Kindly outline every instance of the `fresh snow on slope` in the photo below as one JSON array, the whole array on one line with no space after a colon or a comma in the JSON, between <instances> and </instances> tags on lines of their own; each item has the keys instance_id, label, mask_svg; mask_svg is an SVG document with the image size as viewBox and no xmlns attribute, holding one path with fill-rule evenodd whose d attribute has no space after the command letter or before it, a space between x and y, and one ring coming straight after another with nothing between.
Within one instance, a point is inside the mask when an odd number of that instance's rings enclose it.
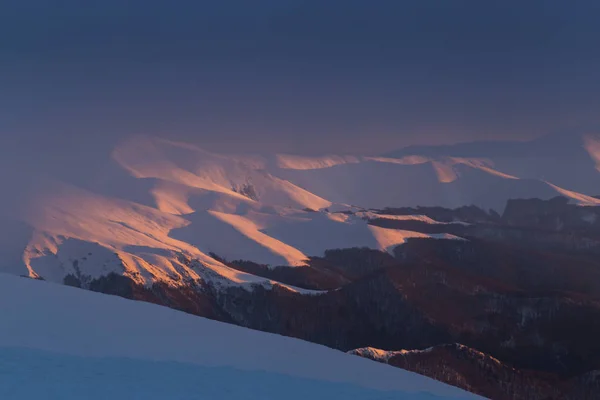
<instances>
[{"instance_id":1,"label":"fresh snow on slope","mask_svg":"<svg viewBox=\"0 0 600 400\"><path fill-rule=\"evenodd\" d=\"M369 225L362 219L350 215L300 211L273 213L250 210L242 215L211 211L194 213L187 216L192 224L174 231L172 236L196 246L206 253L213 253L231 260L247 259L271 266L295 266L304 265L310 256L322 256L327 249L359 247L368 247L384 251L388 251L412 237L426 238L435 236L416 232L382 228ZM447 239L456 238L448 234Z\"/></svg>"},{"instance_id":2,"label":"fresh snow on slope","mask_svg":"<svg viewBox=\"0 0 600 400\"><path fill-rule=\"evenodd\" d=\"M437 159L428 159L423 157L411 158L406 157L395 161L383 158L366 159L358 163L340 163L328 168L308 169L280 169L272 173L335 203L343 203L361 206L367 208L384 208L390 206L439 206L453 208L472 204L487 209L491 208L501 212L507 200L513 198L530 198L535 197L546 199L561 195L565 195L578 204L589 204L588 200L582 203L580 194L562 189L539 179L524 179L498 171L484 160L449 157Z\"/></svg>"},{"instance_id":3,"label":"fresh snow on slope","mask_svg":"<svg viewBox=\"0 0 600 400\"><path fill-rule=\"evenodd\" d=\"M389 153L387 157L404 158L411 155L416 155L437 160L450 157L477 158L485 160L486 164L493 169L521 179L526 179L546 181L570 191L592 196L600 194L600 174L597 168L600 151L600 135L592 131L581 134L574 132L568 132L549 134L530 141L465 142L451 145L431 146L413 146ZM532 194L528 197L537 197Z\"/></svg>"},{"instance_id":4,"label":"fresh snow on slope","mask_svg":"<svg viewBox=\"0 0 600 400\"><path fill-rule=\"evenodd\" d=\"M478 398L473 395L425 377L299 340L247 329L194 316L148 303L138 302L29 279L0 274L0 316L3 328L0 332L0 398L25 399L37 389L49 389L42 398L75 398L73 393L111 393L111 398L130 398L129 393L136 393L137 398L161 398L168 392L168 398L253 399L278 390L291 389L305 385L313 388L312 395L333 399L381 399ZM238 385L258 392L240 392ZM207 386L195 384L196 379ZM285 398L295 398L296 392Z\"/></svg>"},{"instance_id":5,"label":"fresh snow on slope","mask_svg":"<svg viewBox=\"0 0 600 400\"><path fill-rule=\"evenodd\" d=\"M397 157L336 156L311 157L294 155L276 155L272 157L223 155L208 152L195 146L144 137L135 137L115 149L112 156L122 167L138 178L153 178L193 188L198 188L232 195L241 188L251 187L250 198L263 204L316 210L329 207L334 203L352 204L368 208L381 208L389 206L436 206L455 207L472 204L501 211L507 199L518 197L529 198L533 197L548 198L563 194L577 203L589 204L588 200L581 202L581 194L527 174L519 175L496 168L494 161L484 157L474 157L405 155ZM182 195L175 195L176 209L190 210L182 205ZM167 192L161 191L162 197L156 201L161 204L169 204ZM595 141L589 138L587 147L592 155Z\"/></svg>"},{"instance_id":6,"label":"fresh snow on slope","mask_svg":"<svg viewBox=\"0 0 600 400\"><path fill-rule=\"evenodd\" d=\"M235 157L210 153L191 145L141 137L136 137L116 148L113 154L114 159L134 176L141 178L155 178L199 189L204 189L233 195L245 187L252 187L252 194L248 193L250 198L268 204L304 208L320 209L332 203L273 175L266 171L266 160L250 157Z\"/></svg>"},{"instance_id":7,"label":"fresh snow on slope","mask_svg":"<svg viewBox=\"0 0 600 400\"><path fill-rule=\"evenodd\" d=\"M361 211L354 214L357 216L368 220L379 219L397 220L408 221L417 221L429 224L438 225L457 224L466 225L470 225L462 221L444 222L437 221L425 215L394 215L379 213L371 211Z\"/></svg>"},{"instance_id":8,"label":"fresh snow on slope","mask_svg":"<svg viewBox=\"0 0 600 400\"><path fill-rule=\"evenodd\" d=\"M343 214L305 213L306 214L288 218L263 229L265 233L299 249L305 254L320 256L328 249L332 249L356 247L367 247L384 251L390 251L396 246L403 243L409 238L432 238L436 236L417 232L383 228L369 225L364 219L355 216ZM455 239L450 234L446 239Z\"/></svg>"},{"instance_id":9,"label":"fresh snow on slope","mask_svg":"<svg viewBox=\"0 0 600 400\"><path fill-rule=\"evenodd\" d=\"M65 276L74 275L84 281L101 277L113 272L127 276L141 284L149 284L156 281L166 282L176 286L189 281L196 282L209 279L215 274L203 274L182 262L178 256L182 254L198 262L221 278L219 284L229 283L249 286L257 284L269 286L274 282L229 268L188 243L171 237L171 230L188 226L190 222L182 217L162 212L156 209L123 200L108 198L64 184L55 183L49 185L33 202L25 215L26 222L35 229L27 246L24 250L23 259L30 276L43 278L55 282L62 282ZM200 231L210 233L206 226L199 226ZM215 236L213 240L227 240Z\"/></svg>"},{"instance_id":10,"label":"fresh snow on slope","mask_svg":"<svg viewBox=\"0 0 600 400\"><path fill-rule=\"evenodd\" d=\"M317 157L313 157L285 154L279 154L275 156L275 162L277 167L285 169L304 170L317 169L326 168L341 164L356 163L361 162L362 158L354 156L345 156L333 155Z\"/></svg>"},{"instance_id":11,"label":"fresh snow on slope","mask_svg":"<svg viewBox=\"0 0 600 400\"><path fill-rule=\"evenodd\" d=\"M355 349L347 352L348 354L352 354L386 363L392 358L398 356L406 356L433 352L437 348L450 347L454 347L457 349L467 351L477 356L494 362L498 364L502 364L499 360L491 356L459 343L453 343L451 344L443 344L423 349L401 350L392 351L384 350L372 347L367 347Z\"/></svg>"},{"instance_id":12,"label":"fresh snow on slope","mask_svg":"<svg viewBox=\"0 0 600 400\"><path fill-rule=\"evenodd\" d=\"M334 400L389 400L393 399L426 400L449 398L420 393L383 392L346 383L339 383L293 377L271 372L241 370L229 367L207 367L184 363L149 361L119 358L78 357L27 349L0 348L0 369L5 371L5 381L0 376L0 397L13 400L52 399L61 400L103 400L107 399L182 400L198 399L205 400L262 400L269 399L304 400L308 398Z\"/></svg>"},{"instance_id":13,"label":"fresh snow on slope","mask_svg":"<svg viewBox=\"0 0 600 400\"><path fill-rule=\"evenodd\" d=\"M309 257L297 249L260 231L260 226L254 221L246 216L224 213L216 211L208 211L191 214L188 219L193 223L187 227L174 232L174 236L190 243L207 252L213 253L231 260L240 260L245 259L272 266L285 265L296 266L304 264Z\"/></svg>"},{"instance_id":14,"label":"fresh snow on slope","mask_svg":"<svg viewBox=\"0 0 600 400\"><path fill-rule=\"evenodd\" d=\"M400 355L405 355L419 353L425 353L429 352L434 348L428 348L420 350L402 350L392 351L384 350L372 347L365 347L363 348L355 349L347 352L348 354L352 354L376 360L380 362L387 362L393 357Z\"/></svg>"}]
</instances>

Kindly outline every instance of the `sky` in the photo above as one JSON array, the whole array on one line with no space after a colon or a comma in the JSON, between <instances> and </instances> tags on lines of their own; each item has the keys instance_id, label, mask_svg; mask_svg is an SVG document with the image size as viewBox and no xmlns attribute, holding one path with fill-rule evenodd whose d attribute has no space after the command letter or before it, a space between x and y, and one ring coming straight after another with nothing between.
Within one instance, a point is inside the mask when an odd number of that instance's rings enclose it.
<instances>
[{"instance_id":1,"label":"sky","mask_svg":"<svg viewBox=\"0 0 600 400\"><path fill-rule=\"evenodd\" d=\"M435 0L226 0L212 1L190 0L167 1L153 0L2 0L0 8L0 156L16 158L28 154L30 163L61 159L91 152L104 152L125 136L139 133L190 141L215 150L307 153L381 153L408 145L496 139L525 140L555 131L600 128L600 3L596 0L531 0L527 1Z\"/></svg>"}]
</instances>

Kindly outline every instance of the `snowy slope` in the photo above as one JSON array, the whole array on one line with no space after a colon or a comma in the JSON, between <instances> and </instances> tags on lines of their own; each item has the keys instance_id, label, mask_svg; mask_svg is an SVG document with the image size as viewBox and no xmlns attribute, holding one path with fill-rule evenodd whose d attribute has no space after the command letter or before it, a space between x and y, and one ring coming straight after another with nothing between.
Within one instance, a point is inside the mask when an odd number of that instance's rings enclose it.
<instances>
[{"instance_id":1,"label":"snowy slope","mask_svg":"<svg viewBox=\"0 0 600 400\"><path fill-rule=\"evenodd\" d=\"M459 143L453 145L431 146L413 146L389 153L388 157L399 158L404 158L410 155L436 159L441 159L447 157L477 158L485 160L492 168L523 179L532 179L546 181L565 189L592 196L600 194L600 173L598 173L598 160L600 160L600 135L593 131L580 133L568 132L546 135L532 141L476 142Z\"/></svg>"},{"instance_id":2,"label":"snowy slope","mask_svg":"<svg viewBox=\"0 0 600 400\"><path fill-rule=\"evenodd\" d=\"M193 316L151 304L132 301L38 281L0 274L0 316L3 328L0 332L0 397L15 399L35 398L36 394L46 398L75 398L85 392L85 398L129 398L135 392L135 398L208 399L258 399L285 392L285 398L299 399L301 394L311 394L314 398L341 399L389 399L476 398L475 396L425 377L299 340L246 329Z\"/></svg>"},{"instance_id":3,"label":"snowy slope","mask_svg":"<svg viewBox=\"0 0 600 400\"><path fill-rule=\"evenodd\" d=\"M188 203L198 189L245 198L266 205L317 210L329 207L334 203L350 204L367 208L381 208L389 206L438 206L453 207L474 204L483 208L493 208L501 212L507 199L518 197L537 197L545 199L558 195L565 195L582 204L600 204L597 199L590 198L591 192L578 193L563 179L560 184L537 173L528 173L525 168L509 168L506 162L498 162L483 155L464 157L450 154L431 156L407 153L397 157L376 157L331 155L320 157L307 157L295 155L275 155L271 157L230 155L210 153L195 146L144 137L135 137L117 146L112 155L119 165L137 178L151 178L170 183L169 190L155 190L158 206L189 212L193 209ZM590 155L594 153L596 139L587 138L585 148L580 146L591 166L586 176L592 174L600 180L600 176ZM548 170L555 170L558 166L545 163ZM250 191L244 191L244 187L251 187ZM181 185L176 190L172 184ZM569 168L562 168L568 173Z\"/></svg>"},{"instance_id":4,"label":"snowy slope","mask_svg":"<svg viewBox=\"0 0 600 400\"><path fill-rule=\"evenodd\" d=\"M277 170L274 174L335 203L345 203L370 208L382 208L390 206L439 206L451 208L474 204L485 209L492 208L501 213L507 200L513 198L539 198L546 199L560 195L565 195L577 203L587 205L600 204L599 200L565 189L541 179L531 178L508 174L493 168L493 163L480 158L406 156L398 159L388 158L366 158L360 162L338 163L329 167L307 168L294 168L288 167Z\"/></svg>"},{"instance_id":5,"label":"snowy slope","mask_svg":"<svg viewBox=\"0 0 600 400\"><path fill-rule=\"evenodd\" d=\"M196 189L204 189L236 196L247 185L252 185L254 193L248 197L264 204L271 204L290 207L319 209L331 205L328 201L271 174L265 169L266 161L260 157L235 157L210 153L195 146L144 137L135 137L116 148L112 156L119 164L134 176L140 178L155 178Z\"/></svg>"},{"instance_id":6,"label":"snowy slope","mask_svg":"<svg viewBox=\"0 0 600 400\"><path fill-rule=\"evenodd\" d=\"M176 286L193 282L210 281L215 284L235 284L249 287L258 284L269 287L272 281L234 270L209 256L190 244L170 236L171 231L189 225L189 221L180 216L169 214L153 208L124 200L106 197L57 182L47 184L43 190L39 191L23 215L24 226L31 227L28 243L24 241L11 250L10 260L17 260L19 252L23 261L10 266L14 271L16 265L24 265L19 274L40 277L55 282L62 282L67 275L74 275L84 282L107 275L112 272L124 275L141 284L150 284L157 281L169 283ZM181 256L195 261L212 273L205 274L181 261ZM210 233L210 227L199 225L198 230ZM221 237L214 240L228 240Z\"/></svg>"}]
</instances>

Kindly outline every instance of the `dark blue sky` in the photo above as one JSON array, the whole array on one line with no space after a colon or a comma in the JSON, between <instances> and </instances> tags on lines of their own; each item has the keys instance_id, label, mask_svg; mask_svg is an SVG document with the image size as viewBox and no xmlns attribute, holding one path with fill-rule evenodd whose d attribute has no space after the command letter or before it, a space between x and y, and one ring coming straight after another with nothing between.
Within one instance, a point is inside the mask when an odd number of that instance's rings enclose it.
<instances>
[{"instance_id":1,"label":"dark blue sky","mask_svg":"<svg viewBox=\"0 0 600 400\"><path fill-rule=\"evenodd\" d=\"M149 133L196 141L207 146L237 150L272 150L296 152L382 152L408 144L483 139L524 139L556 131L600 127L600 4L597 0L540 0L514 1L448 0L321 0L317 1L283 0L160 1L156 0L5 0L0 3L0 132L4 149L16 146L75 151L85 145L103 149L126 134Z\"/></svg>"}]
</instances>

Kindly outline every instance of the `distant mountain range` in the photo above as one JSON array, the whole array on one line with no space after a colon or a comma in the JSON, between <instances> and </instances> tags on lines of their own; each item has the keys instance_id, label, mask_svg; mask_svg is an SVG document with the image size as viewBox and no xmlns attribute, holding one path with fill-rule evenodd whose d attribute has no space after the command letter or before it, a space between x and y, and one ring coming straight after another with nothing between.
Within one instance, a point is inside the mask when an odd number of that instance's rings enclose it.
<instances>
[{"instance_id":1,"label":"distant mountain range","mask_svg":"<svg viewBox=\"0 0 600 400\"><path fill-rule=\"evenodd\" d=\"M600 351L594 339L600 332L599 298L600 208L600 177L600 140L591 135L550 136L529 142L482 142L443 146L410 147L378 157L338 155L323 156L214 154L194 145L141 136L121 142L88 179L75 181L57 176L39 176L27 182L27 190L8 194L20 200L0 212L0 271L164 305L190 313L257 329L301 338L346 351L368 347L394 351L460 343L519 371L538 371L530 377L541 389L522 398L565 395L569 389L594 394L594 381L571 380L600 369ZM486 396L510 399L510 393L477 385L477 368L468 367L468 385L452 379L445 381ZM440 379L439 370L402 364L406 368ZM563 392L544 389L560 381ZM527 385L514 385L515 392Z\"/></svg>"}]
</instances>

